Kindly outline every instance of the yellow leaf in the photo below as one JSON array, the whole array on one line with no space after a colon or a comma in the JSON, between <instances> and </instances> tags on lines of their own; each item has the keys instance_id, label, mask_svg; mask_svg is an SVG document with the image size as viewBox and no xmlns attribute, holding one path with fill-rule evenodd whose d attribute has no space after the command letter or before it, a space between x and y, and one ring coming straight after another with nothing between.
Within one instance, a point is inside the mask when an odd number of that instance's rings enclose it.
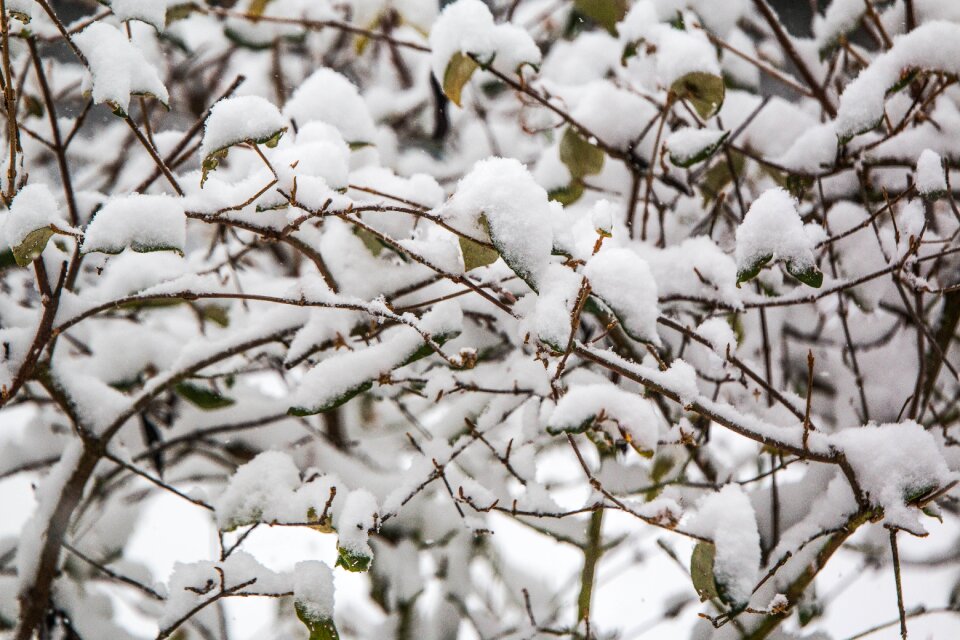
<instances>
[{"instance_id":1,"label":"yellow leaf","mask_svg":"<svg viewBox=\"0 0 960 640\"><path fill-rule=\"evenodd\" d=\"M456 52L451 58L445 70L443 82L443 92L457 107L461 106L461 93L463 88L479 65L470 57L460 52Z\"/></svg>"}]
</instances>

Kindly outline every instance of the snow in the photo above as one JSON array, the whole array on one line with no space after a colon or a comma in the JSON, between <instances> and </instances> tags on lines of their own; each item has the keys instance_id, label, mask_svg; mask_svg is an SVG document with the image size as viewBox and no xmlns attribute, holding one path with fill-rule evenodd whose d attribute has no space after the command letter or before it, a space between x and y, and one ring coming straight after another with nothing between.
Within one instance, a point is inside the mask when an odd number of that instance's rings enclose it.
<instances>
[{"instance_id":1,"label":"snow","mask_svg":"<svg viewBox=\"0 0 960 640\"><path fill-rule=\"evenodd\" d=\"M892 48L872 60L870 65L845 87L841 96L836 123L837 133L842 137L852 136L876 126L882 117L886 92L899 81L904 70L918 68L926 70L935 70L950 74L960 73L960 24L940 21L933 21L920 25L909 33L896 38Z\"/></svg>"},{"instance_id":2,"label":"snow","mask_svg":"<svg viewBox=\"0 0 960 640\"><path fill-rule=\"evenodd\" d=\"M657 108L647 100L636 93L619 88L608 81L595 81L586 86L575 107L571 112L571 116L601 141L620 150L626 150L640 138L641 134L650 129L648 126L658 114ZM649 158L652 152L654 135L648 133L637 148L638 154Z\"/></svg>"},{"instance_id":3,"label":"snow","mask_svg":"<svg viewBox=\"0 0 960 640\"><path fill-rule=\"evenodd\" d=\"M860 0L833 0L826 9L825 14L815 16L813 24L814 35L821 50L828 46L833 45L840 35L848 33L854 29L860 21L866 10L865 4Z\"/></svg>"},{"instance_id":4,"label":"snow","mask_svg":"<svg viewBox=\"0 0 960 640\"><path fill-rule=\"evenodd\" d=\"M45 228L73 231L73 229L64 219L58 203L47 185L42 183L31 183L22 188L14 198L7 214L0 217L0 245L12 248L21 244L33 231Z\"/></svg>"},{"instance_id":5,"label":"snow","mask_svg":"<svg viewBox=\"0 0 960 640\"><path fill-rule=\"evenodd\" d=\"M349 180L349 148L336 129L319 122L312 122L298 132L296 144L278 151L272 160L280 183L291 187L295 176L297 180L297 194L311 178L321 178L329 188L338 190L346 188ZM327 129L324 137L314 134L321 127Z\"/></svg>"},{"instance_id":6,"label":"snow","mask_svg":"<svg viewBox=\"0 0 960 640\"><path fill-rule=\"evenodd\" d=\"M486 5L479 0L457 0L445 7L430 30L429 42L431 50L431 67L438 82L443 85L447 66L455 53L472 54L485 64L491 64L504 74L517 74L522 64L540 65L541 53L528 33L518 26L508 23L497 25Z\"/></svg>"},{"instance_id":7,"label":"snow","mask_svg":"<svg viewBox=\"0 0 960 640\"><path fill-rule=\"evenodd\" d=\"M898 219L901 235L901 251L904 255L909 247L909 241L910 237L919 238L927 222L923 205L918 200L911 200L903 205L899 213Z\"/></svg>"},{"instance_id":8,"label":"snow","mask_svg":"<svg viewBox=\"0 0 960 640\"><path fill-rule=\"evenodd\" d=\"M576 432L582 430L587 422L603 413L606 418L614 420L631 438L640 449L651 453L656 452L660 421L650 402L637 393L626 391L610 384L588 384L571 387L559 400L547 423L547 428L552 431L569 431ZM616 439L622 438L617 430L611 430L611 435Z\"/></svg>"},{"instance_id":9,"label":"snow","mask_svg":"<svg viewBox=\"0 0 960 640\"><path fill-rule=\"evenodd\" d=\"M317 210L321 209L328 199L336 201L342 199L339 192L345 190L349 182L350 149L337 129L319 120L309 123L297 133L295 142L277 149L268 156L277 176L277 186L258 199L258 205L262 207L283 205L288 201L280 192L296 196L298 204Z\"/></svg>"},{"instance_id":10,"label":"snow","mask_svg":"<svg viewBox=\"0 0 960 640\"><path fill-rule=\"evenodd\" d=\"M583 271L590 283L591 289L614 312L626 333L635 339L660 344L657 328L658 306L657 286L647 262L629 249L621 248L603 249L588 261Z\"/></svg>"},{"instance_id":11,"label":"snow","mask_svg":"<svg viewBox=\"0 0 960 640\"><path fill-rule=\"evenodd\" d=\"M622 21L617 24L617 32L621 41L626 43L636 42L652 38L656 32L656 27L660 24L661 16L656 3L651 0L640 0L633 3Z\"/></svg>"},{"instance_id":12,"label":"snow","mask_svg":"<svg viewBox=\"0 0 960 640\"><path fill-rule=\"evenodd\" d=\"M554 264L549 266L542 280L535 307L535 319L536 333L542 341L556 349L565 350L572 331L571 319L583 279L572 270L561 265Z\"/></svg>"},{"instance_id":13,"label":"snow","mask_svg":"<svg viewBox=\"0 0 960 640\"><path fill-rule=\"evenodd\" d=\"M558 203L549 201L545 190L535 182L529 171L517 159L489 158L476 163L469 173L458 182L455 193L439 210L439 214L457 230L482 241L492 241L504 259L519 276L535 287L549 264L553 245L550 229L551 219L561 207ZM489 225L489 235L482 228L480 222L482 216Z\"/></svg>"},{"instance_id":14,"label":"snow","mask_svg":"<svg viewBox=\"0 0 960 640\"><path fill-rule=\"evenodd\" d=\"M168 584L168 597L164 604L158 623L161 630L172 625L197 606L219 593L223 589L233 589L242 584L253 582L235 593L243 595L282 595L291 593L295 578L289 574L275 572L265 567L249 554L242 550L233 552L226 560L218 562L204 561L189 563L176 563Z\"/></svg>"},{"instance_id":15,"label":"snow","mask_svg":"<svg viewBox=\"0 0 960 640\"><path fill-rule=\"evenodd\" d=\"M727 484L717 492L707 495L697 503L696 512L686 525L688 530L713 540L716 550L714 561L714 573L721 595L725 592L735 603L744 604L748 602L757 579L760 566L760 542L755 513L748 497L738 484Z\"/></svg>"},{"instance_id":16,"label":"snow","mask_svg":"<svg viewBox=\"0 0 960 640\"><path fill-rule=\"evenodd\" d=\"M770 611L785 611L789 606L789 599L783 594L777 592L765 608Z\"/></svg>"},{"instance_id":17,"label":"snow","mask_svg":"<svg viewBox=\"0 0 960 640\"><path fill-rule=\"evenodd\" d=\"M64 488L77 467L83 452L82 441L73 438L63 451L58 461L36 489L36 508L21 530L15 558L15 563L20 592L24 593L33 586L48 527Z\"/></svg>"},{"instance_id":18,"label":"snow","mask_svg":"<svg viewBox=\"0 0 960 640\"><path fill-rule=\"evenodd\" d=\"M843 452L854 471L858 482L872 504L883 508L884 523L920 534L926 533L920 521L918 509L907 506L905 501L946 485L958 477L949 469L932 435L914 421L845 429L831 436L831 440Z\"/></svg>"},{"instance_id":19,"label":"snow","mask_svg":"<svg viewBox=\"0 0 960 640\"><path fill-rule=\"evenodd\" d=\"M919 193L925 196L941 194L947 192L947 186L945 174L940 155L931 149L924 149L917 160L916 169L916 186Z\"/></svg>"},{"instance_id":20,"label":"snow","mask_svg":"<svg viewBox=\"0 0 960 640\"><path fill-rule=\"evenodd\" d=\"M116 17L123 21L136 19L147 23L161 31L165 28L167 9L179 0L112 0L110 4L111 9Z\"/></svg>"},{"instance_id":21,"label":"snow","mask_svg":"<svg viewBox=\"0 0 960 640\"><path fill-rule=\"evenodd\" d=\"M5 0L6 10L13 16L18 18L25 17L30 21L36 16L37 4L34 0Z\"/></svg>"},{"instance_id":22,"label":"snow","mask_svg":"<svg viewBox=\"0 0 960 640\"><path fill-rule=\"evenodd\" d=\"M837 153L837 135L833 123L826 123L808 129L796 139L788 149L778 160L779 164L802 173L815 174L827 167L833 166Z\"/></svg>"},{"instance_id":23,"label":"snow","mask_svg":"<svg viewBox=\"0 0 960 640\"><path fill-rule=\"evenodd\" d=\"M657 68L658 74L665 86L670 87L675 82L689 73L700 72L718 76L720 71L715 48L701 31L683 31L669 27L663 27L658 43Z\"/></svg>"},{"instance_id":24,"label":"snow","mask_svg":"<svg viewBox=\"0 0 960 640\"><path fill-rule=\"evenodd\" d=\"M251 524L260 520L266 510L287 499L290 492L300 486L301 482L299 470L288 454L276 451L267 451L259 454L249 462L239 467L230 480L226 489L214 503L218 526L223 530L229 530L245 524Z\"/></svg>"},{"instance_id":25,"label":"snow","mask_svg":"<svg viewBox=\"0 0 960 640\"><path fill-rule=\"evenodd\" d=\"M93 433L101 433L113 424L130 405L130 399L111 386L81 370L75 365L65 364L61 357L54 361L54 377L73 407L74 411L82 422L83 426Z\"/></svg>"},{"instance_id":26,"label":"snow","mask_svg":"<svg viewBox=\"0 0 960 640\"><path fill-rule=\"evenodd\" d=\"M314 560L299 561L293 570L294 580L294 599L299 608L311 621L318 622L332 619L334 611L334 590L333 575L330 567L322 562Z\"/></svg>"},{"instance_id":27,"label":"snow","mask_svg":"<svg viewBox=\"0 0 960 640\"><path fill-rule=\"evenodd\" d=\"M613 230L614 211L615 207L612 203L605 199L601 199L595 203L590 212L592 225L598 233L606 235L611 235Z\"/></svg>"},{"instance_id":28,"label":"snow","mask_svg":"<svg viewBox=\"0 0 960 640\"><path fill-rule=\"evenodd\" d=\"M122 252L127 246L135 251L144 252L160 250L175 250L183 254L186 243L186 218L181 199L172 196L132 194L113 198L98 211L86 229L81 249L83 253L101 252L114 254Z\"/></svg>"},{"instance_id":29,"label":"snow","mask_svg":"<svg viewBox=\"0 0 960 640\"><path fill-rule=\"evenodd\" d=\"M722 54L721 66L724 77L730 77L733 86L748 88L754 90L759 90L761 79L761 72L755 65L741 57L726 50ZM754 59L758 56L754 41L741 29L735 28L730 33L727 39L728 44L732 47Z\"/></svg>"},{"instance_id":30,"label":"snow","mask_svg":"<svg viewBox=\"0 0 960 640\"><path fill-rule=\"evenodd\" d=\"M726 358L728 348L731 353L735 352L737 345L736 336L728 321L723 318L715 317L704 321L697 327L696 332L699 336L707 340L713 350L720 356Z\"/></svg>"},{"instance_id":31,"label":"snow","mask_svg":"<svg viewBox=\"0 0 960 640\"><path fill-rule=\"evenodd\" d=\"M99 20L73 36L73 40L87 59L92 77L92 95L95 103L112 103L127 113L131 94L151 94L165 104L169 102L169 96L156 68L147 60L140 48L116 28Z\"/></svg>"},{"instance_id":32,"label":"snow","mask_svg":"<svg viewBox=\"0 0 960 640\"><path fill-rule=\"evenodd\" d=\"M712 240L704 235L688 238L677 244L660 249L647 245L638 248L639 255L647 261L654 278L660 298L665 299L675 296L689 296L709 300L716 300L728 306L736 308L742 304L740 290L736 288L737 268L733 259L728 255Z\"/></svg>"},{"instance_id":33,"label":"snow","mask_svg":"<svg viewBox=\"0 0 960 640\"><path fill-rule=\"evenodd\" d=\"M287 128L287 123L277 107L260 96L249 95L222 99L214 105L205 123L200 153L203 158L236 144L244 142L264 142Z\"/></svg>"},{"instance_id":34,"label":"snow","mask_svg":"<svg viewBox=\"0 0 960 640\"><path fill-rule=\"evenodd\" d=\"M375 124L356 86L347 78L333 69L319 68L300 84L283 108L283 116L297 124L301 129L310 122L323 122L336 128L341 134L344 140L351 144L371 144L375 137Z\"/></svg>"},{"instance_id":35,"label":"snow","mask_svg":"<svg viewBox=\"0 0 960 640\"><path fill-rule=\"evenodd\" d=\"M369 558L373 558L373 552L369 545L369 532L375 529L379 513L379 509L376 498L368 491L364 489L355 489L347 495L342 509L334 521L338 535L338 546L355 555Z\"/></svg>"},{"instance_id":36,"label":"snow","mask_svg":"<svg viewBox=\"0 0 960 640\"><path fill-rule=\"evenodd\" d=\"M404 325L386 332L381 342L365 348L331 356L322 361L305 374L292 399L292 406L297 410L311 413L330 409L405 363L419 350L425 346L423 336L411 326ZM438 305L417 323L419 328L434 339L458 334L461 329L462 313L458 304L454 300Z\"/></svg>"},{"instance_id":37,"label":"snow","mask_svg":"<svg viewBox=\"0 0 960 640\"><path fill-rule=\"evenodd\" d=\"M770 256L777 261L791 262L802 268L814 265L813 244L805 231L794 198L782 188L773 188L765 191L751 204L743 221L736 230L736 258L738 269L743 270L749 268L759 259Z\"/></svg>"},{"instance_id":38,"label":"snow","mask_svg":"<svg viewBox=\"0 0 960 640\"><path fill-rule=\"evenodd\" d=\"M172 190L163 176L141 189L157 166L132 138L129 123L101 105L80 119L93 75L63 46L39 49L64 136L75 130L68 157L77 206L68 209L48 121L25 37L11 39L11 66L24 74L15 185L7 185L10 153L0 153L0 181L13 209L0 208L2 231L58 228L41 256L52 286L67 262L69 281L55 297L43 297L36 270L0 257L0 384L10 388L40 334L35 372L0 409L0 628L17 619L16 546L27 569L42 541L43 521L17 535L38 493L57 493L58 458L77 437L71 417L96 435L118 425L105 450L176 489L179 495L109 463L91 478L67 529L69 543L119 573L156 588L167 602L98 575L65 551L53 585L54 602L83 638L146 638L229 587L257 578L236 596L202 609L176 634L218 633L221 604L231 638L306 638L300 618L334 616L352 637L455 637L474 621L476 637L536 636L537 628L575 631L572 609L555 605L579 578L590 508L623 501L603 518L605 553L627 561L595 585L590 624L608 637L731 638L765 616L745 611L718 631L696 613L719 613L710 603L695 604L689 578L656 543L689 558L689 531L716 540L726 611L770 568L776 573L748 600L752 611L805 607L817 593L825 613L804 630L787 615L769 637L855 636L875 620L897 620L890 570L862 572L863 559L889 558L889 527L899 527L907 608L943 606L956 578L953 472L960 464L949 423L958 381L948 370L935 378L928 405L908 399L931 343L922 349L889 270L912 251L899 273L910 287L949 290L955 283L956 216L945 198L941 158L955 164L960 117L952 74L921 73L922 99L906 87L881 102L890 124L848 141L815 97L785 90L772 75L702 38L709 33L799 81L803 80L749 0L632 0L618 36L556 1L452 3L441 22L438 0L242 0L224 15L199 11L158 27L169 1L102 0L101 13L169 88L172 112L133 100L131 117L164 158L184 139L187 157L171 164L186 197L140 201ZM788 25L795 48L835 104L850 80L886 49L858 31L845 52L825 40L864 5L837 0L815 32ZM454 51L479 40L494 68L523 84L518 92L477 68L461 109L446 106L433 78L437 61L425 47L431 31ZM201 186L201 138L190 124L242 74L246 79L231 95L264 107L270 116L239 123L254 110L219 108L227 138L242 146ZM570 126L595 144L649 164L653 175L609 156L572 203L560 204L546 196L574 180L558 151ZM728 87L719 119L705 124L678 102L660 122L671 79L690 69L723 75ZM822 291L793 285L778 264L762 272L760 286L737 289L737 262L745 247L832 265ZM694 159L727 132L736 132L738 184L725 181L723 151L688 172L666 156ZM204 410L173 388L184 376L233 400L230 407ZM907 41L904 2L877 2L880 19L898 46ZM463 236L494 244L501 259L465 273ZM960 15L956 1L914 0L917 24ZM822 570L815 562L829 535L852 520L860 528ZM797 203L780 190L780 164L796 175L821 178ZM931 331L944 327L949 304L933 293L915 308ZM940 615L910 618L912 635L957 636ZM849 345L854 344L869 417L880 423L915 414L919 424L876 427L864 417ZM31 1L37 43L62 41L53 22ZM809 439L803 429L807 349L815 356ZM645 225L626 226L635 185L651 213ZM796 595L790 583L814 565L817 591ZM171 251L143 253L142 234L170 236ZM574 437L593 478L584 474L563 433L587 427ZM579 292L591 290L575 336L570 327ZM698 413L710 420L692 465L688 443L701 432ZM771 450L793 451L771 483ZM862 515L850 484L862 486L872 511ZM274 147L249 141L287 128ZM259 9L287 24L238 17ZM165 444L159 461L154 434L142 419L154 422ZM151 212L162 205L178 212L167 223ZM773 407L756 376L777 387ZM90 24L82 17L65 27L75 34ZM362 222L394 249L357 230ZM642 600L651 616L629 616ZM65 402L50 402L51 382Z\"/></svg>"}]
</instances>

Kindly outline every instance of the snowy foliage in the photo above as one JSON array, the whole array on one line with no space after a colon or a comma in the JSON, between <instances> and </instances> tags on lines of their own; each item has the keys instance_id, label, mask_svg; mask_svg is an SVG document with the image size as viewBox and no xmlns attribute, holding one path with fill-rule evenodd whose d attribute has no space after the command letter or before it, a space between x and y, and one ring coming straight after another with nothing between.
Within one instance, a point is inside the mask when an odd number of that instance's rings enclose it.
<instances>
[{"instance_id":1,"label":"snowy foliage","mask_svg":"<svg viewBox=\"0 0 960 640\"><path fill-rule=\"evenodd\" d=\"M4 0L0 37L0 638L362 639L681 638L845 638L869 629L960 638L958 562L960 302L960 10L955 0L838 0L816 3L757 0Z\"/></svg>"}]
</instances>

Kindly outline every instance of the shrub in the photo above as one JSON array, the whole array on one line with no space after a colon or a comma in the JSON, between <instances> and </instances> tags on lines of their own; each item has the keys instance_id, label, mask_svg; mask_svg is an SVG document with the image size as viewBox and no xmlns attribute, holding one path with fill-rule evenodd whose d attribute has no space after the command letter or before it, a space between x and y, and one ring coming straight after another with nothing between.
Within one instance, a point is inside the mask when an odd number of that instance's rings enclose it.
<instances>
[{"instance_id":1,"label":"shrub","mask_svg":"<svg viewBox=\"0 0 960 640\"><path fill-rule=\"evenodd\" d=\"M0 386L0 486L13 504L12 478L34 478L36 505L19 534L0 542L0 626L17 638L141 638L131 624L160 639L231 637L222 605L264 595L276 606L257 637L486 638L667 636L786 638L808 624L828 635L850 626L907 629L908 619L952 611L954 597L900 562L898 541L954 528L960 286L956 192L960 26L953 2L835 0L819 13L788 27L767 1L584 0L352 2L297 0L104 0L61 7L50 0L0 0L4 129L0 178ZM160 494L199 514L218 532L215 552L201 561L185 555L169 577L128 551L137 534L171 546L178 518L144 532ZM844 610L825 568L853 561L881 569L890 609ZM911 540L910 557L955 571L955 558ZM291 529L320 542L314 547L272 542ZM271 543L280 565L256 551Z\"/></svg>"}]
</instances>

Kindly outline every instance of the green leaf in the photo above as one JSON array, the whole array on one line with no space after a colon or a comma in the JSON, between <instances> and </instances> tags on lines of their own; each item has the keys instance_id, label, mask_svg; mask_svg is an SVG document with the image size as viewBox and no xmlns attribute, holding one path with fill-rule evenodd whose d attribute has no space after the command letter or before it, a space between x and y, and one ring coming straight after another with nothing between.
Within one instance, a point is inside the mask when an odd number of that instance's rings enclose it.
<instances>
[{"instance_id":1,"label":"green leaf","mask_svg":"<svg viewBox=\"0 0 960 640\"><path fill-rule=\"evenodd\" d=\"M581 180L573 179L567 187L562 187L551 190L548 194L549 199L559 202L565 206L572 204L581 198L584 192L584 186Z\"/></svg>"},{"instance_id":2,"label":"green leaf","mask_svg":"<svg viewBox=\"0 0 960 640\"><path fill-rule=\"evenodd\" d=\"M312 615L307 608L300 603L296 601L295 606L296 615L307 628L310 634L308 640L339 640L339 635L336 627L332 619L328 618L318 618Z\"/></svg>"},{"instance_id":3,"label":"green leaf","mask_svg":"<svg viewBox=\"0 0 960 640\"><path fill-rule=\"evenodd\" d=\"M211 304L203 307L201 312L204 319L212 322L223 328L229 327L230 322L228 308L221 305Z\"/></svg>"},{"instance_id":4,"label":"green leaf","mask_svg":"<svg viewBox=\"0 0 960 640\"><path fill-rule=\"evenodd\" d=\"M40 256L45 248L48 241L55 231L49 227L42 227L28 233L21 243L12 248L14 258L17 264L22 267L30 264L32 260Z\"/></svg>"},{"instance_id":5,"label":"green leaf","mask_svg":"<svg viewBox=\"0 0 960 640\"><path fill-rule=\"evenodd\" d=\"M689 156L680 156L676 154L671 150L669 154L671 163L682 168L686 168L710 158L721 147L728 137L730 132L725 130L722 135L713 142L696 151L695 153Z\"/></svg>"},{"instance_id":6,"label":"green leaf","mask_svg":"<svg viewBox=\"0 0 960 640\"><path fill-rule=\"evenodd\" d=\"M494 263L500 257L495 248L485 246L469 238L459 236L459 242L464 261L465 271L470 271Z\"/></svg>"},{"instance_id":7,"label":"green leaf","mask_svg":"<svg viewBox=\"0 0 960 640\"><path fill-rule=\"evenodd\" d=\"M807 285L814 288L820 288L823 281L823 273L814 265L800 266L791 261L786 261L786 269L788 273L798 280Z\"/></svg>"},{"instance_id":8,"label":"green leaf","mask_svg":"<svg viewBox=\"0 0 960 640\"><path fill-rule=\"evenodd\" d=\"M5 250L0 252L0 271L6 269L15 265L16 263L15 257L12 250Z\"/></svg>"},{"instance_id":9,"label":"green leaf","mask_svg":"<svg viewBox=\"0 0 960 640\"><path fill-rule=\"evenodd\" d=\"M906 87L919 78L922 71L920 68L914 67L909 67L902 70L899 78L892 86L887 89L886 94L888 96L898 92Z\"/></svg>"},{"instance_id":10,"label":"green leaf","mask_svg":"<svg viewBox=\"0 0 960 640\"><path fill-rule=\"evenodd\" d=\"M353 572L364 572L368 571L372 560L372 557L363 553L359 553L348 550L338 545L338 557L334 566L342 567L348 571Z\"/></svg>"},{"instance_id":11,"label":"green leaf","mask_svg":"<svg viewBox=\"0 0 960 640\"><path fill-rule=\"evenodd\" d=\"M582 178L586 176L598 174L603 168L605 156L604 152L597 146L588 141L571 127L567 127L559 146L559 155L561 160L568 169L573 178Z\"/></svg>"},{"instance_id":12,"label":"green leaf","mask_svg":"<svg viewBox=\"0 0 960 640\"><path fill-rule=\"evenodd\" d=\"M732 181L733 176L730 167L732 163L734 172L739 176L743 175L746 162L743 154L730 149L729 153L731 162L716 162L707 170L700 182L705 204L717 197L724 187Z\"/></svg>"},{"instance_id":13,"label":"green leaf","mask_svg":"<svg viewBox=\"0 0 960 640\"><path fill-rule=\"evenodd\" d=\"M329 411L342 405L358 395L372 388L373 381L369 380L351 388L328 402L319 406L305 407L298 406L292 407L287 411L289 415L301 417Z\"/></svg>"},{"instance_id":14,"label":"green leaf","mask_svg":"<svg viewBox=\"0 0 960 640\"><path fill-rule=\"evenodd\" d=\"M288 414L295 416L307 416L328 411L342 405L358 395L370 389L378 378L366 380L346 390L339 395L322 404L308 404L304 406L294 406L288 409ZM422 342L418 347L412 350L403 358L397 360L390 364L391 369L399 368L435 353L429 344ZM430 337L436 345L442 345L458 336L459 333L436 333Z\"/></svg>"},{"instance_id":15,"label":"green leaf","mask_svg":"<svg viewBox=\"0 0 960 640\"><path fill-rule=\"evenodd\" d=\"M448 63L444 74L443 83L443 92L451 101L459 107L461 106L461 94L463 88L479 65L473 58L460 52L458 52L453 55Z\"/></svg>"},{"instance_id":16,"label":"green leaf","mask_svg":"<svg viewBox=\"0 0 960 640\"><path fill-rule=\"evenodd\" d=\"M194 12L199 10L199 7L193 2L182 2L169 6L166 12L166 22L168 25L175 21L186 18Z\"/></svg>"},{"instance_id":17,"label":"green leaf","mask_svg":"<svg viewBox=\"0 0 960 640\"><path fill-rule=\"evenodd\" d=\"M554 426L547 426L546 429L547 433L551 435L556 435L564 433L577 434L585 432L594 422L596 418L596 414L590 416L581 423L572 425Z\"/></svg>"},{"instance_id":18,"label":"green leaf","mask_svg":"<svg viewBox=\"0 0 960 640\"><path fill-rule=\"evenodd\" d=\"M657 484L661 483L668 473L672 470L675 465L675 461L673 457L669 455L660 454L655 456L650 471L650 479L653 484ZM646 501L650 501L656 498L662 491L662 487L653 487L646 492L644 497Z\"/></svg>"},{"instance_id":19,"label":"green leaf","mask_svg":"<svg viewBox=\"0 0 960 640\"><path fill-rule=\"evenodd\" d=\"M574 0L574 10L589 18L606 29L611 35L616 35L616 24L625 18L629 5L626 0Z\"/></svg>"},{"instance_id":20,"label":"green leaf","mask_svg":"<svg viewBox=\"0 0 960 640\"><path fill-rule=\"evenodd\" d=\"M692 554L690 569L692 582L701 600L704 601L720 597L714 574L714 564L716 548L712 542L699 542L695 547Z\"/></svg>"},{"instance_id":21,"label":"green leaf","mask_svg":"<svg viewBox=\"0 0 960 640\"><path fill-rule=\"evenodd\" d=\"M402 367L435 353L434 349L428 344L424 342L395 368ZM438 333L431 336L432 341L437 345L442 346L447 342L454 339L460 335L459 332L452 332L448 333Z\"/></svg>"},{"instance_id":22,"label":"green leaf","mask_svg":"<svg viewBox=\"0 0 960 640\"><path fill-rule=\"evenodd\" d=\"M722 76L697 71L688 73L675 81L671 87L671 92L677 97L689 101L701 118L705 120L716 114L722 106L725 95L725 86Z\"/></svg>"},{"instance_id":23,"label":"green leaf","mask_svg":"<svg viewBox=\"0 0 960 640\"><path fill-rule=\"evenodd\" d=\"M377 235L362 227L354 227L354 234L359 238L374 257L379 257L385 247L389 248Z\"/></svg>"},{"instance_id":24,"label":"green leaf","mask_svg":"<svg viewBox=\"0 0 960 640\"><path fill-rule=\"evenodd\" d=\"M595 292L593 292L588 299L588 304L593 301L593 308L603 311L616 318L620 328L627 336L636 341L641 342L648 342L649 338L638 334L627 327L631 326L622 316L615 311L614 306L607 300Z\"/></svg>"},{"instance_id":25,"label":"green leaf","mask_svg":"<svg viewBox=\"0 0 960 640\"><path fill-rule=\"evenodd\" d=\"M798 200L802 200L803 194L814 185L814 181L812 177L798 174L788 174L784 181L784 185L789 192Z\"/></svg>"},{"instance_id":26,"label":"green leaf","mask_svg":"<svg viewBox=\"0 0 960 640\"><path fill-rule=\"evenodd\" d=\"M223 395L211 388L199 385L189 382L181 382L175 386L176 393L189 402L198 408L204 410L213 410L227 407L236 404L234 400Z\"/></svg>"},{"instance_id":27,"label":"green leaf","mask_svg":"<svg viewBox=\"0 0 960 640\"><path fill-rule=\"evenodd\" d=\"M936 484L921 484L917 486L903 488L902 497L905 504L912 505L918 504L934 494L940 487Z\"/></svg>"},{"instance_id":28,"label":"green leaf","mask_svg":"<svg viewBox=\"0 0 960 640\"><path fill-rule=\"evenodd\" d=\"M771 261L773 257L771 253L757 258L750 264L738 270L736 286L739 287L741 283L749 281L758 276L763 267Z\"/></svg>"},{"instance_id":29,"label":"green leaf","mask_svg":"<svg viewBox=\"0 0 960 640\"><path fill-rule=\"evenodd\" d=\"M621 65L626 66L629 59L637 55L639 42L629 42L625 45L621 55Z\"/></svg>"}]
</instances>

